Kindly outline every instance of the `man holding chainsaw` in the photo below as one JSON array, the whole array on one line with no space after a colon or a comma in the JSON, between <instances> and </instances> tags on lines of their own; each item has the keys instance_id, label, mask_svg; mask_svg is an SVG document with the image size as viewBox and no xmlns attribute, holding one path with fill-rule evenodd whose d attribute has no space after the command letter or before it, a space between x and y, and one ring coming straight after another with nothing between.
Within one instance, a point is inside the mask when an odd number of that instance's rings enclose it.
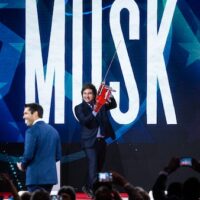
<instances>
[{"instance_id":1,"label":"man holding chainsaw","mask_svg":"<svg viewBox=\"0 0 200 200\"><path fill-rule=\"evenodd\" d=\"M97 93L96 87L92 84L85 84L83 87L81 92L83 100L81 104L77 105L75 108L75 114L78 119L81 126L81 143L82 147L86 154L88 164L88 168L87 183L82 188L83 192L87 193L89 197L93 196L92 187L95 182L97 178L97 173L101 171L103 167L105 161L106 149L106 143L105 139L109 137L115 140L115 134L110 123L108 118L107 111L111 109L116 108L117 105L115 100L111 93L113 89L103 83L102 83Z\"/></svg>"}]
</instances>

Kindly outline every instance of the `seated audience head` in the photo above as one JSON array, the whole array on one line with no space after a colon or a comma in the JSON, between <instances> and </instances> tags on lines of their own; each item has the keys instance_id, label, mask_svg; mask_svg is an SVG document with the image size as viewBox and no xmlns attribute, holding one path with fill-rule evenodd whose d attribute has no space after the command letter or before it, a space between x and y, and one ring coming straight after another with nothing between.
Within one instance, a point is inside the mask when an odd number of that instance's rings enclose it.
<instances>
[{"instance_id":1,"label":"seated audience head","mask_svg":"<svg viewBox=\"0 0 200 200\"><path fill-rule=\"evenodd\" d=\"M142 195L143 200L150 200L150 197L147 191L146 191L141 187L137 187L139 186L135 187L135 188L137 192L137 194L138 192L141 197Z\"/></svg>"},{"instance_id":2,"label":"seated audience head","mask_svg":"<svg viewBox=\"0 0 200 200\"><path fill-rule=\"evenodd\" d=\"M198 200L200 196L200 184L199 180L195 177L191 177L189 178L184 182L183 187L183 199L186 200Z\"/></svg>"},{"instance_id":3,"label":"seated audience head","mask_svg":"<svg viewBox=\"0 0 200 200\"><path fill-rule=\"evenodd\" d=\"M50 198L51 200L50 195L47 191L43 190L36 190L36 191L32 193L30 200L50 200Z\"/></svg>"},{"instance_id":4,"label":"seated audience head","mask_svg":"<svg viewBox=\"0 0 200 200\"><path fill-rule=\"evenodd\" d=\"M173 182L168 186L167 193L168 198L169 198L174 196L178 198L182 198L182 183L178 182Z\"/></svg>"},{"instance_id":5,"label":"seated audience head","mask_svg":"<svg viewBox=\"0 0 200 200\"><path fill-rule=\"evenodd\" d=\"M30 200L31 196L31 193L27 191L24 192L20 195L20 199L23 200Z\"/></svg>"},{"instance_id":6,"label":"seated audience head","mask_svg":"<svg viewBox=\"0 0 200 200\"><path fill-rule=\"evenodd\" d=\"M76 198L76 194L75 189L71 186L63 186L59 189L58 194L61 198L62 196L62 200L75 200Z\"/></svg>"},{"instance_id":7,"label":"seated audience head","mask_svg":"<svg viewBox=\"0 0 200 200\"><path fill-rule=\"evenodd\" d=\"M98 187L95 192L95 198L93 199L98 200L122 200L119 194L116 190L110 188L105 185L101 185L103 186Z\"/></svg>"}]
</instances>

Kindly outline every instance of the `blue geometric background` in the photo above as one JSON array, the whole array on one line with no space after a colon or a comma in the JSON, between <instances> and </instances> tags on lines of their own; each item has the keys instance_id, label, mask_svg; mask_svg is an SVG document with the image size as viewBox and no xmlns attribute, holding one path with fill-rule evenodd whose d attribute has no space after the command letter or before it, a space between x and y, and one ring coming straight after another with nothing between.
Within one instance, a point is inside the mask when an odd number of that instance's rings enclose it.
<instances>
[{"instance_id":1,"label":"blue geometric background","mask_svg":"<svg viewBox=\"0 0 200 200\"><path fill-rule=\"evenodd\" d=\"M133 70L135 75L139 92L141 105L139 113L135 121L127 125L120 125L111 120L116 132L118 142L151 143L170 142L170 139L165 140L168 134L173 135L175 140L186 138L180 135L186 133L188 141L199 139L197 131L199 116L199 91L200 87L199 80L200 45L199 41L200 35L200 25L198 7L194 1L184 0L178 1L174 15L164 54L170 86L177 116L178 125L166 125L163 110L161 98L158 89L158 122L155 126L146 124L146 45L146 33L147 1L136 1L140 11L141 20L140 25L140 40L134 43L125 40L131 62L136 66ZM0 13L0 108L1 112L0 119L0 142L24 142L24 132L26 128L22 118L23 106L25 102L25 28L25 1L1 0L0 5L1 12ZM68 67L65 72L65 95L66 109L65 113L71 118L62 125L53 124L53 112L51 110L50 123L58 129L63 142L70 143L79 142L80 136L78 132L79 126L72 112L72 69ZM47 60L49 43L49 34L51 26L52 9L53 5L52 1L39 0L37 2L42 50L42 54L45 68ZM103 74L106 70L115 50L110 31L108 17L113 1L102 1L103 23L103 42ZM84 82L91 82L90 74L91 70L89 62L91 55L86 51L90 49L91 27L91 23L84 23L83 40L86 45L83 57L87 58L84 62ZM107 79L108 82L114 80L121 80L121 85L122 91L127 91L122 78L117 56L113 63L116 67L111 67ZM69 29L66 38L66 65L71 67L72 63L72 34ZM72 1L65 1L66 11L66 21L68 29L72 23ZM91 1L83 1L84 7L83 15L86 22L91 20ZM127 109L127 94L122 92L120 98L121 102L120 107L122 111ZM162 17L163 8L166 1L158 1L158 16ZM128 23L122 23L122 28L126 36ZM127 21L127 12L122 12L122 20ZM134 56L130 53L134 51ZM185 133L181 133L183 129ZM162 133L159 132L162 128ZM192 133L189 132L192 128Z\"/></svg>"}]
</instances>

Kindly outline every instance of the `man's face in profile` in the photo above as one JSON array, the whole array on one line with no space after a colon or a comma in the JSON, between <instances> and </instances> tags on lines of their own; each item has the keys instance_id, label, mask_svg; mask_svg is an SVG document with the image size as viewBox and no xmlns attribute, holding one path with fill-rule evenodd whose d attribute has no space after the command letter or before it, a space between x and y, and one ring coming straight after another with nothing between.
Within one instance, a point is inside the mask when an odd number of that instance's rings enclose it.
<instances>
[{"instance_id":1,"label":"man's face in profile","mask_svg":"<svg viewBox=\"0 0 200 200\"><path fill-rule=\"evenodd\" d=\"M31 126L35 120L36 118L37 112L35 112L32 114L29 108L30 107L25 107L23 115L23 119L25 120L25 124L28 126Z\"/></svg>"}]
</instances>

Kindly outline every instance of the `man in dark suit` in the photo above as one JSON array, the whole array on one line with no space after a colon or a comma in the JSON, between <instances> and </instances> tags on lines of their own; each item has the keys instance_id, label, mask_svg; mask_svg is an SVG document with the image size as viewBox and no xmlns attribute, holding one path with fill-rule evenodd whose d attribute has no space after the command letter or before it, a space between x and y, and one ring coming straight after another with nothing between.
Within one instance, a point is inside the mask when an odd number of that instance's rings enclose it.
<instances>
[{"instance_id":1,"label":"man in dark suit","mask_svg":"<svg viewBox=\"0 0 200 200\"><path fill-rule=\"evenodd\" d=\"M110 123L108 118L107 111L116 107L117 105L115 100L112 96L105 104L98 107L96 100L97 92L96 87L92 84L85 84L83 87L81 92L83 100L81 104L77 105L75 108L75 114L78 119L81 126L81 144L86 154L88 165L88 177L87 184L83 186L82 190L90 196L93 196L92 187L97 177L97 172L100 172L102 170L105 159L106 151L106 144L105 139L109 137L115 140L115 134Z\"/></svg>"},{"instance_id":2,"label":"man in dark suit","mask_svg":"<svg viewBox=\"0 0 200 200\"><path fill-rule=\"evenodd\" d=\"M24 153L22 158L22 162L17 163L19 170L26 172L26 184L28 191L32 192L38 189L44 189L50 193L52 189L53 185L57 183L57 179L56 162L61 159L61 147L60 138L58 132L51 126L47 124L42 120L43 112L43 107L35 103L25 104L25 107L23 117L25 120L26 125L31 127L26 131L25 140L25 144Z\"/></svg>"}]
</instances>

